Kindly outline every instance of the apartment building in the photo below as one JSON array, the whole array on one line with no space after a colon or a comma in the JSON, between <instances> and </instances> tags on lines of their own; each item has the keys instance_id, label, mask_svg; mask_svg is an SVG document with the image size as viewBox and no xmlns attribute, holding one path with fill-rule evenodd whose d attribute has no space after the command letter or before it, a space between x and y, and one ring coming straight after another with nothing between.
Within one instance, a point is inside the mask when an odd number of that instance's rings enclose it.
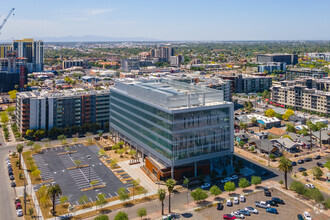
<instances>
[{"instance_id":1,"label":"apartment building","mask_svg":"<svg viewBox=\"0 0 330 220\"><path fill-rule=\"evenodd\" d=\"M286 107L292 107L296 109L309 111L323 114L328 115L330 114L330 92L322 91L318 90L315 88L308 88L309 86L303 84L298 81L290 81L292 82L285 81L280 85L272 86L271 97L272 104L278 104L283 105Z\"/></svg>"},{"instance_id":2,"label":"apartment building","mask_svg":"<svg viewBox=\"0 0 330 220\"><path fill-rule=\"evenodd\" d=\"M79 127L85 124L97 123L103 128L109 120L109 103L110 99L109 94L110 94L109 90L103 90L83 92L75 92L71 90L65 90L67 91L51 93L47 91L37 92L39 91L17 93L16 102L16 122L21 133L25 133L27 129L36 129L34 130L43 129L48 130L54 127L63 128L75 126Z\"/></svg>"},{"instance_id":3,"label":"apartment building","mask_svg":"<svg viewBox=\"0 0 330 220\"><path fill-rule=\"evenodd\" d=\"M233 103L223 101L222 92L216 90L163 78L150 79L135 79L118 80L110 92L110 130L131 146L135 147L144 160L143 170L155 181L168 178L182 179L184 177L194 177L207 174L213 169L213 160L223 160L230 164L234 148L233 123L233 114L234 108Z\"/></svg>"},{"instance_id":4,"label":"apartment building","mask_svg":"<svg viewBox=\"0 0 330 220\"><path fill-rule=\"evenodd\" d=\"M62 61L62 69L65 69L73 67L83 67L84 65L84 60L80 59L78 60L66 60Z\"/></svg>"},{"instance_id":5,"label":"apartment building","mask_svg":"<svg viewBox=\"0 0 330 220\"><path fill-rule=\"evenodd\" d=\"M328 77L328 73L321 69L300 68L299 68L291 68L286 71L285 78L287 80L294 80L299 78L303 76L309 77L320 78Z\"/></svg>"},{"instance_id":6,"label":"apartment building","mask_svg":"<svg viewBox=\"0 0 330 220\"><path fill-rule=\"evenodd\" d=\"M241 74L233 74L231 75L222 75L220 76L221 78L226 80L230 80L232 85L231 87L232 89L232 93L255 93L262 92L265 90L269 90L272 85L272 77L262 76L245 75Z\"/></svg>"},{"instance_id":7,"label":"apartment building","mask_svg":"<svg viewBox=\"0 0 330 220\"><path fill-rule=\"evenodd\" d=\"M263 72L268 71L266 72L271 73L275 71L281 71L285 72L286 70L286 64L281 62L269 62L265 65L259 65L258 68L258 72Z\"/></svg>"}]
</instances>

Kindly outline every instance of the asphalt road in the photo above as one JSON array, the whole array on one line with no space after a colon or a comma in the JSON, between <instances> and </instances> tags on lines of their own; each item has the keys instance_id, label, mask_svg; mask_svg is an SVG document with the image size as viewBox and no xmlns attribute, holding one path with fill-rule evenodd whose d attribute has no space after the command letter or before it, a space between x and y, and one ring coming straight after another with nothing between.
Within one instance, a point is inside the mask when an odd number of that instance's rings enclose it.
<instances>
[{"instance_id":1,"label":"asphalt road","mask_svg":"<svg viewBox=\"0 0 330 220\"><path fill-rule=\"evenodd\" d=\"M8 219L12 220L19 219L16 214L15 206L14 205L15 189L10 186L10 181L8 177L8 173L5 161L5 157L8 156L9 150L11 150L15 149L15 146L11 145L11 146L0 147L0 165L1 163L0 170L1 180L0 199L0 211L1 215L0 219Z\"/></svg>"}]
</instances>

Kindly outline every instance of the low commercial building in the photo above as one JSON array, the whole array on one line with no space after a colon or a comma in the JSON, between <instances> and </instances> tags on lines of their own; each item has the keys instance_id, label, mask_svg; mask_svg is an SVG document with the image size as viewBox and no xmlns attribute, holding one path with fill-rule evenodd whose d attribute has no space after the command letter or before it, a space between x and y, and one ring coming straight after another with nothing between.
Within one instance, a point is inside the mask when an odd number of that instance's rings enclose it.
<instances>
[{"instance_id":1,"label":"low commercial building","mask_svg":"<svg viewBox=\"0 0 330 220\"><path fill-rule=\"evenodd\" d=\"M25 133L29 129L33 129L37 130L42 129L48 130L54 127L61 128L71 127L75 126L79 127L85 124L91 124L93 123L98 124L102 127L106 126L109 122L109 112L110 90L103 90L83 92L74 92L70 90L67 90L62 92L54 93L46 91L38 92L39 91L17 93L16 102L16 122L21 133Z\"/></svg>"},{"instance_id":2,"label":"low commercial building","mask_svg":"<svg viewBox=\"0 0 330 220\"><path fill-rule=\"evenodd\" d=\"M294 65L298 63L298 55L290 54L259 54L261 55L257 55L257 62L260 63L277 62L282 62L287 64L288 65Z\"/></svg>"},{"instance_id":3,"label":"low commercial building","mask_svg":"<svg viewBox=\"0 0 330 220\"><path fill-rule=\"evenodd\" d=\"M257 123L261 125L259 126L264 126L265 129L269 129L275 127L280 127L281 125L281 120L275 117L268 117L261 115L255 114L254 114L247 115L247 117L250 121L252 118L256 118L257 119Z\"/></svg>"},{"instance_id":4,"label":"low commercial building","mask_svg":"<svg viewBox=\"0 0 330 220\"><path fill-rule=\"evenodd\" d=\"M294 80L299 78L303 76L316 78L321 79L321 78L328 77L328 73L321 69L300 68L291 68L286 71L285 78L287 80Z\"/></svg>"},{"instance_id":5,"label":"low commercial building","mask_svg":"<svg viewBox=\"0 0 330 220\"><path fill-rule=\"evenodd\" d=\"M110 130L129 145L136 148L144 159L144 171L155 181L170 178L181 179L185 177L194 177L207 174L213 169L213 160L231 160L234 149L233 103L223 101L223 93L216 90L162 78L152 79L126 79L116 81L116 85L110 91Z\"/></svg>"}]
</instances>

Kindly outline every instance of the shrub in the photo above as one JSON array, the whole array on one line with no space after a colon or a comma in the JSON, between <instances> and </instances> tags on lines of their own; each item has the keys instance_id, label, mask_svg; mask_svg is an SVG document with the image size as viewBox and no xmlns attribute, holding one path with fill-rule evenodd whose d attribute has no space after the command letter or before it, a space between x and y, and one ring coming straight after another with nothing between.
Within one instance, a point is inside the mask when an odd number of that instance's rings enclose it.
<instances>
[{"instance_id":1,"label":"shrub","mask_svg":"<svg viewBox=\"0 0 330 220\"><path fill-rule=\"evenodd\" d=\"M290 186L289 189L296 192L297 193L301 195L305 194L307 190L305 186L301 182L295 181L293 181Z\"/></svg>"},{"instance_id":2,"label":"shrub","mask_svg":"<svg viewBox=\"0 0 330 220\"><path fill-rule=\"evenodd\" d=\"M283 180L280 180L279 183L280 184L282 185L283 184Z\"/></svg>"},{"instance_id":3,"label":"shrub","mask_svg":"<svg viewBox=\"0 0 330 220\"><path fill-rule=\"evenodd\" d=\"M254 145L253 147L252 145L249 149L250 151L254 151L255 149Z\"/></svg>"},{"instance_id":4,"label":"shrub","mask_svg":"<svg viewBox=\"0 0 330 220\"><path fill-rule=\"evenodd\" d=\"M256 185L261 184L262 180L261 177L257 176L252 176L251 180L251 184Z\"/></svg>"},{"instance_id":5,"label":"shrub","mask_svg":"<svg viewBox=\"0 0 330 220\"><path fill-rule=\"evenodd\" d=\"M95 217L94 220L109 220L109 217L106 215L102 215Z\"/></svg>"},{"instance_id":6,"label":"shrub","mask_svg":"<svg viewBox=\"0 0 330 220\"><path fill-rule=\"evenodd\" d=\"M206 200L204 199L208 198L207 192L201 189L202 188L199 188L195 189L195 190L191 192L191 196L194 200L195 201L200 202L198 201Z\"/></svg>"},{"instance_id":7,"label":"shrub","mask_svg":"<svg viewBox=\"0 0 330 220\"><path fill-rule=\"evenodd\" d=\"M306 177L307 175L308 177L307 171L306 173L305 171L301 174Z\"/></svg>"}]
</instances>

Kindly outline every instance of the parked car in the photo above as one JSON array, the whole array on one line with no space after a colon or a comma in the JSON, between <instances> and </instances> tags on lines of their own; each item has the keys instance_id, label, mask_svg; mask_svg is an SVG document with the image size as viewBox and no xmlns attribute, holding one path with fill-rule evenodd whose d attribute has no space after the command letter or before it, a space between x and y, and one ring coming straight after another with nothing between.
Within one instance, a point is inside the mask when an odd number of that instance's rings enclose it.
<instances>
[{"instance_id":1,"label":"parked car","mask_svg":"<svg viewBox=\"0 0 330 220\"><path fill-rule=\"evenodd\" d=\"M304 160L298 160L297 163L299 164L303 164L304 162Z\"/></svg>"},{"instance_id":2,"label":"parked car","mask_svg":"<svg viewBox=\"0 0 330 220\"><path fill-rule=\"evenodd\" d=\"M258 214L258 213L257 209L256 209L252 207L245 207L245 210L249 212L254 214Z\"/></svg>"},{"instance_id":3,"label":"parked car","mask_svg":"<svg viewBox=\"0 0 330 220\"><path fill-rule=\"evenodd\" d=\"M269 205L273 206L277 207L278 205L275 201L271 200L266 201L266 204L271 204Z\"/></svg>"},{"instance_id":4,"label":"parked car","mask_svg":"<svg viewBox=\"0 0 330 220\"><path fill-rule=\"evenodd\" d=\"M224 207L222 203L218 203L217 206L217 210L223 210Z\"/></svg>"},{"instance_id":5,"label":"parked car","mask_svg":"<svg viewBox=\"0 0 330 220\"><path fill-rule=\"evenodd\" d=\"M221 179L221 183L225 183L231 181L231 178L230 177L226 177L226 178Z\"/></svg>"},{"instance_id":6,"label":"parked car","mask_svg":"<svg viewBox=\"0 0 330 220\"><path fill-rule=\"evenodd\" d=\"M237 218L243 219L246 217L242 214L241 214L237 211L235 212L231 212L231 215L236 217Z\"/></svg>"},{"instance_id":7,"label":"parked car","mask_svg":"<svg viewBox=\"0 0 330 220\"><path fill-rule=\"evenodd\" d=\"M277 209L275 208L267 208L266 211L267 212L274 214L278 214Z\"/></svg>"},{"instance_id":8,"label":"parked car","mask_svg":"<svg viewBox=\"0 0 330 220\"><path fill-rule=\"evenodd\" d=\"M300 214L297 215L298 220L304 220L303 216Z\"/></svg>"},{"instance_id":9,"label":"parked car","mask_svg":"<svg viewBox=\"0 0 330 220\"><path fill-rule=\"evenodd\" d=\"M304 185L308 188L315 188L315 187L312 183L308 183Z\"/></svg>"},{"instance_id":10,"label":"parked car","mask_svg":"<svg viewBox=\"0 0 330 220\"><path fill-rule=\"evenodd\" d=\"M17 203L21 203L21 200L17 197L15 197L14 201L16 206Z\"/></svg>"},{"instance_id":11,"label":"parked car","mask_svg":"<svg viewBox=\"0 0 330 220\"><path fill-rule=\"evenodd\" d=\"M308 162L312 161L312 158L308 157L304 159L304 162Z\"/></svg>"},{"instance_id":12,"label":"parked car","mask_svg":"<svg viewBox=\"0 0 330 220\"><path fill-rule=\"evenodd\" d=\"M229 214L224 214L223 217L223 219L228 219L229 220L236 219L236 217Z\"/></svg>"},{"instance_id":13,"label":"parked car","mask_svg":"<svg viewBox=\"0 0 330 220\"><path fill-rule=\"evenodd\" d=\"M22 217L23 215L23 213L22 209L18 209L17 208L16 213L18 217Z\"/></svg>"},{"instance_id":14,"label":"parked car","mask_svg":"<svg viewBox=\"0 0 330 220\"><path fill-rule=\"evenodd\" d=\"M292 161L291 164L292 166L296 166L298 164L294 161Z\"/></svg>"},{"instance_id":15,"label":"parked car","mask_svg":"<svg viewBox=\"0 0 330 220\"><path fill-rule=\"evenodd\" d=\"M12 182L11 183L11 187L16 187L16 183L14 181Z\"/></svg>"},{"instance_id":16,"label":"parked car","mask_svg":"<svg viewBox=\"0 0 330 220\"><path fill-rule=\"evenodd\" d=\"M205 183L200 187L203 189L205 189L211 186L210 183Z\"/></svg>"},{"instance_id":17,"label":"parked car","mask_svg":"<svg viewBox=\"0 0 330 220\"><path fill-rule=\"evenodd\" d=\"M228 206L232 206L233 205L231 200L229 198L226 202L227 207Z\"/></svg>"},{"instance_id":18,"label":"parked car","mask_svg":"<svg viewBox=\"0 0 330 220\"><path fill-rule=\"evenodd\" d=\"M246 200L246 199L244 195L241 195L240 198L240 202L245 202Z\"/></svg>"},{"instance_id":19,"label":"parked car","mask_svg":"<svg viewBox=\"0 0 330 220\"><path fill-rule=\"evenodd\" d=\"M264 188L264 195L267 196L271 196L271 193L268 188Z\"/></svg>"},{"instance_id":20,"label":"parked car","mask_svg":"<svg viewBox=\"0 0 330 220\"><path fill-rule=\"evenodd\" d=\"M308 213L310 212L305 211L303 214L304 218L307 220L312 220L312 218L310 214Z\"/></svg>"},{"instance_id":21,"label":"parked car","mask_svg":"<svg viewBox=\"0 0 330 220\"><path fill-rule=\"evenodd\" d=\"M315 163L318 165L316 166L323 168L325 166L320 162Z\"/></svg>"},{"instance_id":22,"label":"parked car","mask_svg":"<svg viewBox=\"0 0 330 220\"><path fill-rule=\"evenodd\" d=\"M16 203L16 209L22 209L22 207L21 203Z\"/></svg>"},{"instance_id":23,"label":"parked car","mask_svg":"<svg viewBox=\"0 0 330 220\"><path fill-rule=\"evenodd\" d=\"M12 171L8 171L8 175L10 176L14 174L13 173Z\"/></svg>"},{"instance_id":24,"label":"parked car","mask_svg":"<svg viewBox=\"0 0 330 220\"><path fill-rule=\"evenodd\" d=\"M15 178L14 175L10 175L9 179L12 180L16 179Z\"/></svg>"},{"instance_id":25,"label":"parked car","mask_svg":"<svg viewBox=\"0 0 330 220\"><path fill-rule=\"evenodd\" d=\"M234 197L233 200L234 205L235 204L239 204L239 200L238 197Z\"/></svg>"},{"instance_id":26,"label":"parked car","mask_svg":"<svg viewBox=\"0 0 330 220\"><path fill-rule=\"evenodd\" d=\"M270 208L270 204L266 204L266 202L262 201L258 202L260 201L256 201L255 204L256 207L258 207L266 209L266 208Z\"/></svg>"},{"instance_id":27,"label":"parked car","mask_svg":"<svg viewBox=\"0 0 330 220\"><path fill-rule=\"evenodd\" d=\"M302 172L306 171L306 168L301 167L297 170L300 172Z\"/></svg>"},{"instance_id":28,"label":"parked car","mask_svg":"<svg viewBox=\"0 0 330 220\"><path fill-rule=\"evenodd\" d=\"M321 159L321 156L320 155L316 155L315 157L314 155L314 159Z\"/></svg>"},{"instance_id":29,"label":"parked car","mask_svg":"<svg viewBox=\"0 0 330 220\"><path fill-rule=\"evenodd\" d=\"M239 213L244 215L245 216L250 216L251 215L250 212L244 209L239 209L238 211Z\"/></svg>"},{"instance_id":30,"label":"parked car","mask_svg":"<svg viewBox=\"0 0 330 220\"><path fill-rule=\"evenodd\" d=\"M273 201L277 203L278 204L285 204L283 200L277 197L273 197L272 200Z\"/></svg>"},{"instance_id":31,"label":"parked car","mask_svg":"<svg viewBox=\"0 0 330 220\"><path fill-rule=\"evenodd\" d=\"M9 173L11 171L12 172L13 171L12 167L8 167L8 168Z\"/></svg>"}]
</instances>

